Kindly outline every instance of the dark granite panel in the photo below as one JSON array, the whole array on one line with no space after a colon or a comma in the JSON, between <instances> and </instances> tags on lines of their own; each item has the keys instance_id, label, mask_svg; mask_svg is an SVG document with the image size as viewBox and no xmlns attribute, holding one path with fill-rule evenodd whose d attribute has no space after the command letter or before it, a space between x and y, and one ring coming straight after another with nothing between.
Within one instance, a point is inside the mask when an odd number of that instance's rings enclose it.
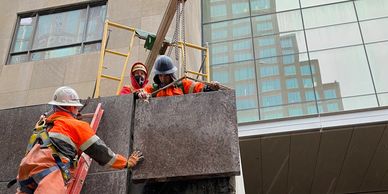
<instances>
[{"instance_id":1,"label":"dark granite panel","mask_svg":"<svg viewBox=\"0 0 388 194\"><path fill-rule=\"evenodd\" d=\"M133 180L156 179L158 181L180 177L191 178L220 176L219 175L227 176L239 174L239 150L237 128L235 98L234 91L224 91L194 94L182 96L155 98L150 99L150 102L138 101L136 103L134 127L134 149L140 150L144 153L145 159L138 169L134 169Z\"/></svg>"},{"instance_id":2,"label":"dark granite panel","mask_svg":"<svg viewBox=\"0 0 388 194\"><path fill-rule=\"evenodd\" d=\"M16 188L17 188L16 184L12 187L11 188L7 188L7 186L8 182L0 182L0 194L15 194L16 192Z\"/></svg>"},{"instance_id":3,"label":"dark granite panel","mask_svg":"<svg viewBox=\"0 0 388 194\"><path fill-rule=\"evenodd\" d=\"M18 167L21 160L25 153L25 151L28 141L36 122L38 121L41 114L49 110L49 106L45 105L38 105L36 106L30 106L17 108L7 109L0 110L0 132L1 130L0 141L2 145L0 148L0 181L9 181L15 178L17 174Z\"/></svg>"},{"instance_id":4,"label":"dark granite panel","mask_svg":"<svg viewBox=\"0 0 388 194\"><path fill-rule=\"evenodd\" d=\"M221 178L216 178L196 180L185 180L181 181L163 182L157 182L146 184L143 189L142 194L184 194L233 194L235 190L233 184L230 183L230 177L219 177Z\"/></svg>"},{"instance_id":5,"label":"dark granite panel","mask_svg":"<svg viewBox=\"0 0 388 194\"><path fill-rule=\"evenodd\" d=\"M121 96L104 97L90 100L88 106L81 112L86 113L94 112L97 105L100 101L102 104L102 108L104 109L104 113L98 129L97 134L115 153L120 154L126 157L129 155L130 147L130 141L132 117L134 102L133 95L125 95ZM92 162L90 172L96 172L109 171L114 170L107 167L99 166L96 162Z\"/></svg>"},{"instance_id":6,"label":"dark granite panel","mask_svg":"<svg viewBox=\"0 0 388 194\"><path fill-rule=\"evenodd\" d=\"M128 192L127 179L127 170L120 170L122 171L117 171L106 173L107 172L101 173L89 173L86 179L83 187L81 193L86 194L96 193L103 194L127 194Z\"/></svg>"}]
</instances>

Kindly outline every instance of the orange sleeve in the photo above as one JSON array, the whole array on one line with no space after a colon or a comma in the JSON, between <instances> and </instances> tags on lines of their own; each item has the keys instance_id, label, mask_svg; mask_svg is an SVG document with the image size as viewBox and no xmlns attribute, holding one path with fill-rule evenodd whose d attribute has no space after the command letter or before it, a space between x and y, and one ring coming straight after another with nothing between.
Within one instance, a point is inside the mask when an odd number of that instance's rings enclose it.
<instances>
[{"instance_id":1,"label":"orange sleeve","mask_svg":"<svg viewBox=\"0 0 388 194\"><path fill-rule=\"evenodd\" d=\"M183 92L186 94L193 93L197 93L202 92L205 85L205 84L199 82L195 82L187 79L183 79L185 80L182 80L182 83L185 91Z\"/></svg>"},{"instance_id":2,"label":"orange sleeve","mask_svg":"<svg viewBox=\"0 0 388 194\"><path fill-rule=\"evenodd\" d=\"M149 94L151 94L153 91L153 87L150 83L148 86L147 84L144 88L144 91Z\"/></svg>"}]
</instances>

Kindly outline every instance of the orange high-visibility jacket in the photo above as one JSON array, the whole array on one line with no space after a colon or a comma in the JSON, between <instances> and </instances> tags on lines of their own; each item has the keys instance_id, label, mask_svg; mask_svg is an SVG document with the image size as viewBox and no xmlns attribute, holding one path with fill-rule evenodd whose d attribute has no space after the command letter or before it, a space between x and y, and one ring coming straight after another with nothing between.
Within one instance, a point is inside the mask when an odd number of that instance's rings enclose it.
<instances>
[{"instance_id":1,"label":"orange high-visibility jacket","mask_svg":"<svg viewBox=\"0 0 388 194\"><path fill-rule=\"evenodd\" d=\"M51 140L59 152L64 163L68 162L83 151L101 165L106 165L118 169L122 169L127 167L127 159L120 155L115 153L98 137L88 123L73 118L69 113L63 112L57 112L48 117L49 122L53 120L54 125L48 132ZM52 155L52 150L49 148L40 148L40 144L36 144L23 159L19 167L18 180L20 181L25 180L34 175L50 167L57 165ZM64 182L60 171L56 170L45 177L39 184L36 192L42 189L43 193L50 193L49 191L56 193L61 193L65 191ZM74 169L71 169L73 175Z\"/></svg>"},{"instance_id":2,"label":"orange high-visibility jacket","mask_svg":"<svg viewBox=\"0 0 388 194\"><path fill-rule=\"evenodd\" d=\"M158 92L156 95L156 97L170 96L187 94L192 93L196 93L203 92L204 88L205 88L205 84L199 82L195 82L187 79L183 79L182 81L176 84ZM155 84L150 85L147 85L144 89L145 92L150 94L155 91L159 89L158 85L154 83Z\"/></svg>"}]
</instances>

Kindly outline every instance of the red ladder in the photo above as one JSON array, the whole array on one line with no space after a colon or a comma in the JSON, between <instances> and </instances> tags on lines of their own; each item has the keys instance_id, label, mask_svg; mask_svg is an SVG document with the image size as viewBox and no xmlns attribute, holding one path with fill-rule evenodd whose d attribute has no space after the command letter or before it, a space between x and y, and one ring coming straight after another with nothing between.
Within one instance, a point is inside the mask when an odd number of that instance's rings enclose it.
<instances>
[{"instance_id":1,"label":"red ladder","mask_svg":"<svg viewBox=\"0 0 388 194\"><path fill-rule=\"evenodd\" d=\"M67 189L66 194L79 194L85 181L92 159L87 155L83 152L79 160L77 169L76 170L75 175L73 179L69 184ZM96 132L100 122L100 121L104 111L101 107L101 103L99 103L96 109L94 114L84 114L83 117L93 116L90 126Z\"/></svg>"}]
</instances>

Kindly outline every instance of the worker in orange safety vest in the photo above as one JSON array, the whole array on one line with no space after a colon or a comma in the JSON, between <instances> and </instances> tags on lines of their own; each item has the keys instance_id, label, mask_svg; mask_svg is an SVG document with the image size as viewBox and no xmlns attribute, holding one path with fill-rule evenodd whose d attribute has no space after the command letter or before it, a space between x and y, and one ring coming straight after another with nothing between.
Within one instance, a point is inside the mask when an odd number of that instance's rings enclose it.
<instances>
[{"instance_id":1,"label":"worker in orange safety vest","mask_svg":"<svg viewBox=\"0 0 388 194\"><path fill-rule=\"evenodd\" d=\"M166 86L176 80L175 72L177 71L177 67L173 63L170 57L165 55L161 55L156 59L154 66L154 77L153 79L154 83L150 85L145 86L144 91L139 93L138 96L143 99L154 92ZM197 82L192 81L188 79L184 79L156 93L153 97L173 96L177 95L181 95L185 94L202 92L215 91L219 90L220 87L218 82L212 82L208 84Z\"/></svg>"},{"instance_id":2,"label":"worker in orange safety vest","mask_svg":"<svg viewBox=\"0 0 388 194\"><path fill-rule=\"evenodd\" d=\"M115 154L95 133L88 123L76 119L79 107L84 106L79 102L79 97L75 90L66 86L57 89L53 96L53 100L48 103L53 106L54 113L44 120L48 125L46 134L50 137L39 143L34 142L29 144L26 155L21 161L17 178L18 185L17 194L26 194L33 193L38 194L49 193L62 194L66 192L68 182L75 171L75 167L73 161L77 159L82 152L86 153L100 165L106 166L117 169L133 168L143 157L141 151L135 151L130 155L128 159L119 154Z\"/></svg>"},{"instance_id":3,"label":"worker in orange safety vest","mask_svg":"<svg viewBox=\"0 0 388 194\"><path fill-rule=\"evenodd\" d=\"M120 95L130 94L131 93L135 93L142 89L143 87L147 85L148 81L148 72L146 67L143 63L139 62L137 62L132 65L130 77L130 85L127 85L122 88L120 92Z\"/></svg>"}]
</instances>

